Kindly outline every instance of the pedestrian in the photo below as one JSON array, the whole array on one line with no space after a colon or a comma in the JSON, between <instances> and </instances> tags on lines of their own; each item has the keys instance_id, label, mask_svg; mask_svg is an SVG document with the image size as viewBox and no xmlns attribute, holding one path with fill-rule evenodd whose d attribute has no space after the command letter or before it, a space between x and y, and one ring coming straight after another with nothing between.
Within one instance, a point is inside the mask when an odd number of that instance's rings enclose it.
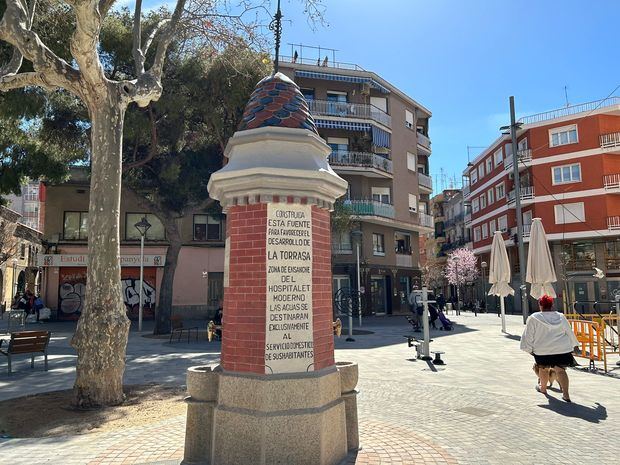
<instances>
[{"instance_id":1,"label":"pedestrian","mask_svg":"<svg viewBox=\"0 0 620 465\"><path fill-rule=\"evenodd\" d=\"M437 298L436 300L438 309L444 311L445 309L445 308L446 301L442 293L440 293Z\"/></svg>"},{"instance_id":2,"label":"pedestrian","mask_svg":"<svg viewBox=\"0 0 620 465\"><path fill-rule=\"evenodd\" d=\"M563 314L553 310L553 298L544 294L538 301L540 311L528 316L525 329L521 338L520 349L526 352L532 354L538 367L539 384L536 385L536 390L547 396L547 387L551 369L553 369L561 388L563 401L571 402L569 392L569 380L566 367L576 365L572 352L578 349L578 341L572 330L571 326Z\"/></svg>"},{"instance_id":3,"label":"pedestrian","mask_svg":"<svg viewBox=\"0 0 620 465\"><path fill-rule=\"evenodd\" d=\"M29 305L27 296L25 294L21 294L17 302L17 309L22 310L24 310L28 315L29 309Z\"/></svg>"},{"instance_id":4,"label":"pedestrian","mask_svg":"<svg viewBox=\"0 0 620 465\"><path fill-rule=\"evenodd\" d=\"M40 316L40 310L45 307L42 299L40 295L39 295L34 299L33 306L34 311L36 314L36 321L39 322Z\"/></svg>"},{"instance_id":5,"label":"pedestrian","mask_svg":"<svg viewBox=\"0 0 620 465\"><path fill-rule=\"evenodd\" d=\"M436 324L436 322L438 318L438 309L436 305L436 304L429 303L428 305L429 315L429 321L430 325L433 329L437 329ZM435 300L430 297L429 300Z\"/></svg>"},{"instance_id":6,"label":"pedestrian","mask_svg":"<svg viewBox=\"0 0 620 465\"><path fill-rule=\"evenodd\" d=\"M410 307L410 311L413 313L414 331L419 331L421 326L422 320L423 311L422 296L422 292L418 288L418 286L414 284L410 293L408 297L408 302Z\"/></svg>"}]
</instances>

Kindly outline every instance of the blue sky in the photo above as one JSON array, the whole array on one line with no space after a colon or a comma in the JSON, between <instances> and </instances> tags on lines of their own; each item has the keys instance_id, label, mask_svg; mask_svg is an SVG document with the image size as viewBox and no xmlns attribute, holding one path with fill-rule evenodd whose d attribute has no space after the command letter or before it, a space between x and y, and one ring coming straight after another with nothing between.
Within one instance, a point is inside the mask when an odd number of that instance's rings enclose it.
<instances>
[{"instance_id":1,"label":"blue sky","mask_svg":"<svg viewBox=\"0 0 620 465\"><path fill-rule=\"evenodd\" d=\"M439 175L442 167L446 176L456 175L458 181L467 160L467 146L486 146L499 135L499 126L509 123L508 96L515 95L518 116L535 113L565 106L564 86L568 87L569 103L578 103L605 98L620 82L620 61L618 57L620 0L591 0L587 2L572 0L325 0L327 26L312 30L307 24L298 0L282 0L283 13L292 23L284 23L284 54L290 54L289 41L338 49L336 60L355 63L378 73L432 111L430 133L432 141L431 174ZM472 157L478 153L472 148Z\"/></svg>"},{"instance_id":2,"label":"blue sky","mask_svg":"<svg viewBox=\"0 0 620 465\"><path fill-rule=\"evenodd\" d=\"M467 146L486 146L499 135L499 126L509 123L508 96L515 95L518 117L565 106L564 86L568 87L569 102L575 104L604 98L620 84L620 60L617 53L620 0L388 0L324 0L326 26L311 27L303 14L303 0L281 0L285 18L282 53L288 56L291 42L337 49L337 60L354 63L378 73L432 111L430 134L432 141L431 173L441 182L440 175L442 168L446 179L455 175L458 182L467 161ZM146 7L174 2L170 0L145 0ZM132 0L119 0L121 4L133 4ZM475 156L480 149L471 149L471 156Z\"/></svg>"}]
</instances>

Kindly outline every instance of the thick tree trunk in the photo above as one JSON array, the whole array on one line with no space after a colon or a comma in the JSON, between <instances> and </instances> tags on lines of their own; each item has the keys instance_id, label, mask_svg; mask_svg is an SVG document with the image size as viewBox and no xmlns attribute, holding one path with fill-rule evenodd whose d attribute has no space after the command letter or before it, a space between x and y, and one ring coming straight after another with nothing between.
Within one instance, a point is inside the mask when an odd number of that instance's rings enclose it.
<instances>
[{"instance_id":1,"label":"thick tree trunk","mask_svg":"<svg viewBox=\"0 0 620 465\"><path fill-rule=\"evenodd\" d=\"M100 99L87 103L92 124L91 133L92 154L90 200L88 222L88 242L89 260L86 289L86 301L72 343L78 354L76 380L74 386L74 404L86 408L118 404L124 400L122 385L124 371L127 340L130 324L123 304L121 288L119 231L121 186L122 140L125 105L111 86L106 92L101 92Z\"/></svg>"},{"instance_id":2,"label":"thick tree trunk","mask_svg":"<svg viewBox=\"0 0 620 465\"><path fill-rule=\"evenodd\" d=\"M170 321L172 309L174 277L182 244L180 235L177 224L174 218L166 217L162 217L169 245L166 254L166 258L160 290L159 303L156 308L154 334L166 334L170 332Z\"/></svg>"}]
</instances>

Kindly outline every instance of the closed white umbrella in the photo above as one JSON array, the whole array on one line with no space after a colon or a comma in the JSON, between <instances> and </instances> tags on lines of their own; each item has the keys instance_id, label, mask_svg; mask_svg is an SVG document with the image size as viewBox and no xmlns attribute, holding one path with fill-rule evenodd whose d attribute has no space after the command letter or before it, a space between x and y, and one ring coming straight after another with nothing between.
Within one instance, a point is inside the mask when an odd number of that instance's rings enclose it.
<instances>
[{"instance_id":1,"label":"closed white umbrella","mask_svg":"<svg viewBox=\"0 0 620 465\"><path fill-rule=\"evenodd\" d=\"M487 295L495 295L500 297L500 303L502 326L502 332L506 333L505 318L505 307L504 298L509 295L514 295L514 290L509 284L511 277L510 264L501 231L496 231L494 234L491 250L489 277L489 283L492 285Z\"/></svg>"},{"instance_id":2,"label":"closed white umbrella","mask_svg":"<svg viewBox=\"0 0 620 465\"><path fill-rule=\"evenodd\" d=\"M556 294L552 284L557 281L551 253L542 222L540 218L534 218L531 225L530 240L529 245L527 265L526 281L531 284L530 295L535 298L538 299L544 295L548 295L555 298Z\"/></svg>"}]
</instances>

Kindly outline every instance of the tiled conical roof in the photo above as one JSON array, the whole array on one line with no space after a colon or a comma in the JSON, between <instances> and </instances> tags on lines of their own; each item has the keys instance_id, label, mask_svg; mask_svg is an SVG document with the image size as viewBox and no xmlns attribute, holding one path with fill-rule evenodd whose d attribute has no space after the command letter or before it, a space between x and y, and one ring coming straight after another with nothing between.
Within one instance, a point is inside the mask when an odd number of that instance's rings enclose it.
<instances>
[{"instance_id":1,"label":"tiled conical roof","mask_svg":"<svg viewBox=\"0 0 620 465\"><path fill-rule=\"evenodd\" d=\"M270 126L306 129L318 134L314 121L310 113L307 101L296 84L281 72L262 79L257 85L249 100L244 112L243 117L238 129L240 131Z\"/></svg>"}]
</instances>

